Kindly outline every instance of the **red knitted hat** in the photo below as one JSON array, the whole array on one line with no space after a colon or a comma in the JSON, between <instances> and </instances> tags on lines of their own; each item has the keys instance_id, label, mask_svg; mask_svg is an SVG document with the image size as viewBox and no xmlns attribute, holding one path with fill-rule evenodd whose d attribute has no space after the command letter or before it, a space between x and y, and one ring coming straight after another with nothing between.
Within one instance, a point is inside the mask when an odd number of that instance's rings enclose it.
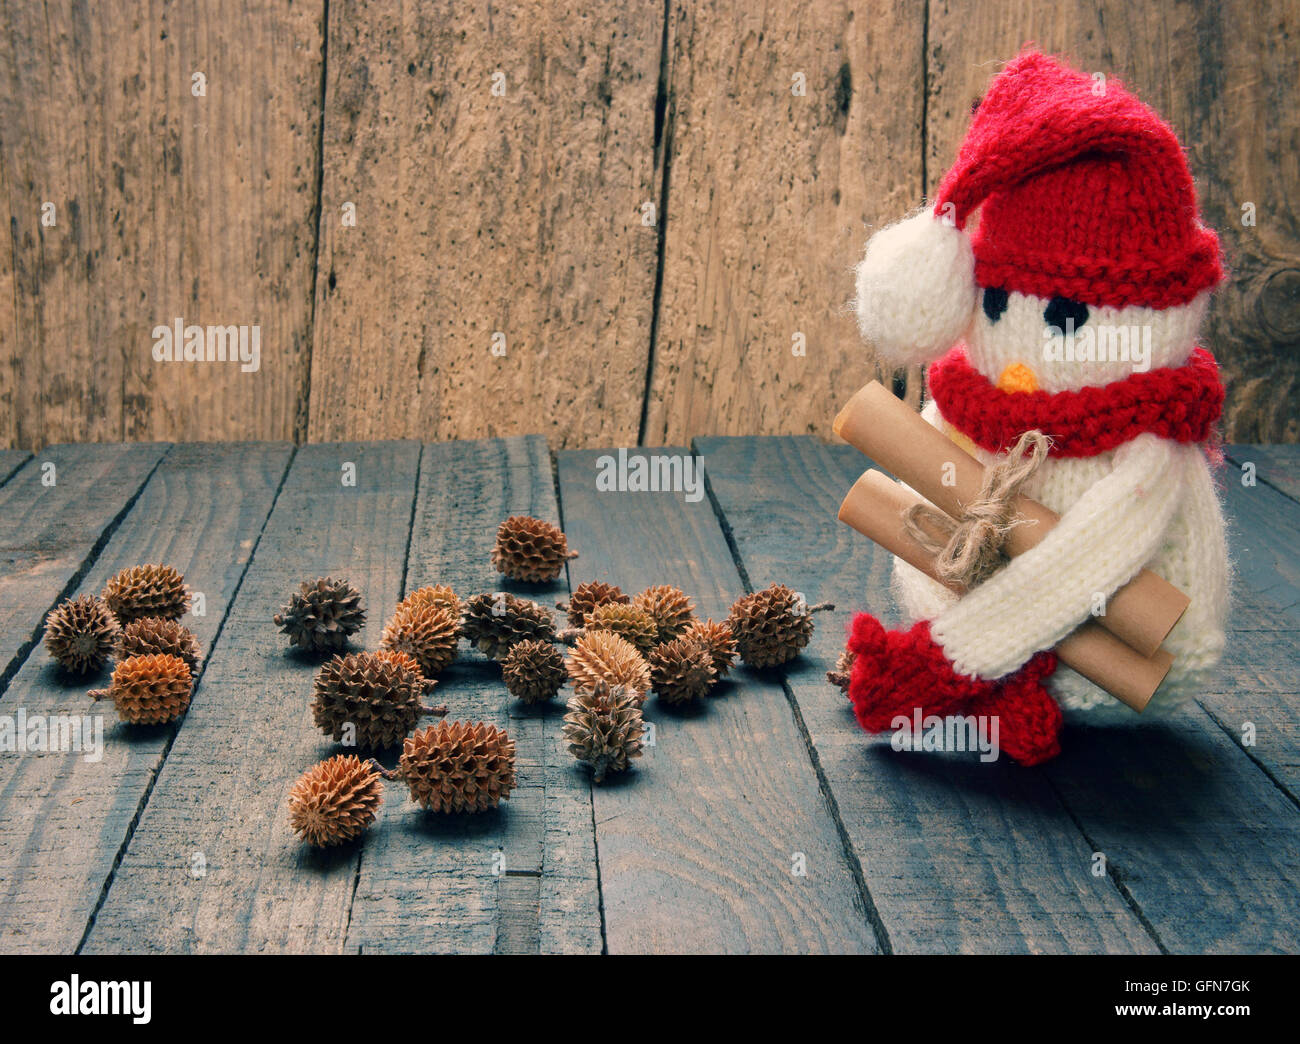
<instances>
[{"instance_id":1,"label":"red knitted hat","mask_svg":"<svg viewBox=\"0 0 1300 1044\"><path fill-rule=\"evenodd\" d=\"M940 185L935 216L953 218L960 229L976 207L982 211L972 238L976 283L1045 298L1059 296L1098 306L1140 305L1160 309L1185 303L1223 279L1217 236L1199 221L1194 185L1181 148L1170 126L1113 80L1103 84L1040 53L1027 51L1008 64L994 80L977 109L957 160Z\"/></svg>"}]
</instances>

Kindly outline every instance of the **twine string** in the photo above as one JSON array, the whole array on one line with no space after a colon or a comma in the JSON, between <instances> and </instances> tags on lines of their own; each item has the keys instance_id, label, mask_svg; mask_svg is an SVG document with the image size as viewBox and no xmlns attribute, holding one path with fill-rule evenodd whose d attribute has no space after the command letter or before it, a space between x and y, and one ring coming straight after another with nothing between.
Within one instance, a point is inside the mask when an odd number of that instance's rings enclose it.
<instances>
[{"instance_id":1,"label":"twine string","mask_svg":"<svg viewBox=\"0 0 1300 1044\"><path fill-rule=\"evenodd\" d=\"M1005 564L1004 545L1010 530L1026 521L1017 516L1014 505L1022 487L1034 474L1047 456L1052 440L1038 429L1023 433L1004 459L986 467L979 493L972 502L964 506L961 518L957 519L927 504L914 505L904 512L903 520L907 535L935 558L936 576L945 583L971 587L983 582ZM934 533L942 534L942 539L936 539Z\"/></svg>"}]
</instances>

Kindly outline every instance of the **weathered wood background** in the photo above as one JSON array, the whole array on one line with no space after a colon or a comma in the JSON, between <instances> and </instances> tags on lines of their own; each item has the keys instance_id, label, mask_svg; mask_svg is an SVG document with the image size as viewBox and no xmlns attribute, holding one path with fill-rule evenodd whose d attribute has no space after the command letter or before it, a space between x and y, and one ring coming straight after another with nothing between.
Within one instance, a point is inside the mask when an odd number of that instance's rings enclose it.
<instances>
[{"instance_id":1,"label":"weathered wood background","mask_svg":"<svg viewBox=\"0 0 1300 1044\"><path fill-rule=\"evenodd\" d=\"M1195 0L1154 10L1122 0L979 3L826 0L758 8L741 0L676 0L573 6L526 0L493 8L444 0L417 5L351 0L212 0L203 4L51 1L0 6L0 196L11 234L0 243L0 446L31 448L62 440L463 438L538 431L556 446L678 443L710 433L828 433L836 405L877 369L848 312L852 269L871 226L901 215L935 189L964 131L971 100L1026 40L1126 82L1171 120L1188 149L1207 220L1221 231L1235 279L1216 301L1209 337L1230 381L1226 434L1237 442L1300 440L1300 60L1298 0ZM179 317L196 324L261 324L262 369L154 363L151 328ZM806 358L790 352L797 334L806 339Z\"/></svg>"}]
</instances>

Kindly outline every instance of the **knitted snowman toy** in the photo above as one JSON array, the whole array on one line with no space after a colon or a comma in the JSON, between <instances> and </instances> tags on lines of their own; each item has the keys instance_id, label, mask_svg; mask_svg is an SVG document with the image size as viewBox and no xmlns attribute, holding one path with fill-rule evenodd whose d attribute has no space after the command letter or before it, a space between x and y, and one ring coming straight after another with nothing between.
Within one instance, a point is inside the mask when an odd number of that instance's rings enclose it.
<instances>
[{"instance_id":1,"label":"knitted snowman toy","mask_svg":"<svg viewBox=\"0 0 1300 1044\"><path fill-rule=\"evenodd\" d=\"M1164 644L1176 662L1143 717L1165 712L1194 693L1223 650L1228 567L1223 523L1207 457L1224 396L1214 359L1196 340L1212 288L1222 279L1217 237L1199 221L1193 182L1175 134L1157 115L1113 82L1102 83L1031 50L1007 64L978 105L956 163L943 180L935 206L873 235L856 273L860 331L881 355L902 364L930 363L925 418L987 466L1003 459L1022 433L1036 428L1051 438L1050 450L1022 491L1061 515L1060 523L1037 544L960 597L897 559L893 586L915 626L888 632L869 613L858 614L850 630L850 694L859 722L871 733L890 729L896 715L997 714L1001 749L1023 765L1045 761L1058 753L1062 708L1090 719L1138 720L1135 713L1065 666L1049 650L1145 566L1188 594L1191 604ZM968 234L967 221L978 207L978 226Z\"/></svg>"}]
</instances>

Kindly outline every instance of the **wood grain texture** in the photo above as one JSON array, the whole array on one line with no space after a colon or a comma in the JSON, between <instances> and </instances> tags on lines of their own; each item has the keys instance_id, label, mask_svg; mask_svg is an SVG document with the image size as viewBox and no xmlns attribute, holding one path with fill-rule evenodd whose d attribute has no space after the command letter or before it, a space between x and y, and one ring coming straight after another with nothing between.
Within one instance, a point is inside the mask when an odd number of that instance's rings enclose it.
<instances>
[{"instance_id":1,"label":"wood grain texture","mask_svg":"<svg viewBox=\"0 0 1300 1044\"><path fill-rule=\"evenodd\" d=\"M656 229L641 225L641 204L655 201L655 104L663 12L657 3L579 7L531 1L493 8L454 2L401 6L346 0L331 4L319 266L310 419L310 438L415 436L444 438L543 432L553 441L634 441L640 417L657 257ZM344 227L342 207L355 204L356 227ZM492 354L496 333L505 337L505 357Z\"/></svg>"},{"instance_id":2,"label":"wood grain texture","mask_svg":"<svg viewBox=\"0 0 1300 1044\"><path fill-rule=\"evenodd\" d=\"M504 690L499 666L475 652L463 649L460 659L440 676L436 699L449 705L448 720L484 721L506 729L515 742L517 787L497 811L475 815L440 816L424 812L411 802L400 782L389 787L385 820L366 843L347 938L347 949L365 952L548 953L599 953L602 945L590 784L575 769L560 736L563 699L536 709L514 702ZM559 521L550 456L545 441L535 437L424 446L407 573L407 590L431 583L449 583L465 598L484 591L506 590L551 606L569 590L563 577L551 584L519 584L504 579L489 563L498 523L515 513Z\"/></svg>"},{"instance_id":3,"label":"wood grain texture","mask_svg":"<svg viewBox=\"0 0 1300 1044\"><path fill-rule=\"evenodd\" d=\"M1294 883L1300 870L1300 814L1291 798L1262 772L1198 705L1162 722L1129 727L1072 730L1062 755L1045 770L1085 833L1167 951L1198 953L1296 952L1300 899Z\"/></svg>"},{"instance_id":4,"label":"wood grain texture","mask_svg":"<svg viewBox=\"0 0 1300 1044\"><path fill-rule=\"evenodd\" d=\"M1291 0L1196 2L1162 7L1157 19L1148 10L1113 0L1053 0L1049 3L1003 0L981 4L976 17L965 4L939 0L929 5L926 188L932 194L953 159L968 122L970 107L1000 66L1028 41L1070 60L1080 68L1118 78L1172 124L1187 152L1206 223L1219 231L1232 279L1216 296L1204 338L1219 359L1228 390L1224 429L1231 440L1293 442L1300 440L1300 421L1292 405L1300 394L1300 360L1293 348L1300 336L1300 205L1295 188L1300 182L1300 50L1294 45L1300 14ZM1255 225L1242 223L1245 204L1254 204Z\"/></svg>"},{"instance_id":5,"label":"wood grain texture","mask_svg":"<svg viewBox=\"0 0 1300 1044\"><path fill-rule=\"evenodd\" d=\"M710 487L751 587L758 589L776 580L795 583L811 602L832 600L839 610L820 622L808 651L784 675L845 831L861 863L866 883L894 952L1152 952L1154 944L1111 881L1091 874L1092 849L1043 775L1007 763L983 764L971 757L893 752L885 740L866 736L857 725L847 700L825 680L844 646L845 629L854 612L866 610L891 621L897 619L889 587L890 557L834 517L845 493L871 462L848 446L826 446L811 438L697 440L709 477Z\"/></svg>"},{"instance_id":6,"label":"wood grain texture","mask_svg":"<svg viewBox=\"0 0 1300 1044\"><path fill-rule=\"evenodd\" d=\"M652 696L645 710L655 729L655 742L632 771L593 789L608 952L872 952L878 948L853 865L847 857L778 676L740 668L699 708L675 712ZM598 579L618 584L630 594L656 583L676 584L692 596L700 614L722 620L743 589L723 533L707 499L688 504L680 494L597 492L597 452L559 453L559 480L567 537L582 556L569 565L572 582ZM798 853L803 853L808 875L797 876ZM679 455L683 449L652 450Z\"/></svg>"},{"instance_id":7,"label":"wood grain texture","mask_svg":"<svg viewBox=\"0 0 1300 1044\"><path fill-rule=\"evenodd\" d=\"M55 2L5 5L0 12L0 196L11 238L0 252L0 285L14 301L0 312L0 373L5 374L0 438L24 448L61 440L290 438L305 405L311 317L324 3L236 0L200 5ZM180 317L190 324L261 325L261 369L247 374L231 363L165 364L152 360L153 328ZM206 76L206 96L192 95L193 74ZM54 203L55 226L42 225L43 204Z\"/></svg>"},{"instance_id":8,"label":"wood grain texture","mask_svg":"<svg viewBox=\"0 0 1300 1044\"><path fill-rule=\"evenodd\" d=\"M87 679L72 679L60 672L41 648L31 654L0 701L0 714L13 715L24 708L28 715L102 715L104 756L91 762L72 752L9 754L0 759L0 796L6 828L0 836L0 952L71 953L76 949L178 727L133 727L120 723L110 704L94 704L85 696L88 688L105 685L109 670ZM175 446L155 472L77 590L96 593L115 571L144 562L166 562L181 570L192 590L203 594L203 615L184 618L207 653L211 650L292 454L288 444L203 445ZM196 699L220 702L221 690L200 686Z\"/></svg>"},{"instance_id":9,"label":"wood grain texture","mask_svg":"<svg viewBox=\"0 0 1300 1044\"><path fill-rule=\"evenodd\" d=\"M1300 546L1300 520L1297 503L1274 486L1288 484L1276 476L1294 473L1300 447L1263 447L1231 446L1231 461L1223 476L1224 505L1229 527L1229 545L1234 565L1232 603L1225 654L1211 690L1200 702L1231 738L1300 804L1300 661L1300 567L1295 550ZM1255 486L1243 485L1243 472L1232 465L1251 460L1257 467Z\"/></svg>"},{"instance_id":10,"label":"wood grain texture","mask_svg":"<svg viewBox=\"0 0 1300 1044\"><path fill-rule=\"evenodd\" d=\"M346 577L362 592L369 616L353 648L376 647L387 607L397 602L401 587L420 450L416 442L318 444L298 450L209 661L196 698L169 754L84 947L86 952L340 952L343 948L361 848L356 844L320 853L301 844L288 828L287 797L294 780L314 763L341 750L313 725L309 696L320 659L293 654L270 618L302 580L327 575ZM343 466L355 463L355 486L342 486ZM193 872L200 856L204 873Z\"/></svg>"},{"instance_id":11,"label":"wood grain texture","mask_svg":"<svg viewBox=\"0 0 1300 1044\"><path fill-rule=\"evenodd\" d=\"M0 487L0 686L11 675L43 629L45 615L61 598L169 448L161 443L126 445L62 445L45 448Z\"/></svg>"},{"instance_id":12,"label":"wood grain texture","mask_svg":"<svg viewBox=\"0 0 1300 1044\"><path fill-rule=\"evenodd\" d=\"M1228 445L1224 447L1226 457L1239 469L1237 474L1229 477L1228 481L1241 481L1243 467L1247 464L1253 465L1257 481L1265 483L1294 501L1300 502L1300 447L1293 445Z\"/></svg>"},{"instance_id":13,"label":"wood grain texture","mask_svg":"<svg viewBox=\"0 0 1300 1044\"><path fill-rule=\"evenodd\" d=\"M0 451L0 485L2 485L12 477L31 456L30 452L23 450L5 449Z\"/></svg>"},{"instance_id":14,"label":"wood grain texture","mask_svg":"<svg viewBox=\"0 0 1300 1044\"><path fill-rule=\"evenodd\" d=\"M906 0L865 9L847 2L755 6L729 0L669 4L664 229L662 287L643 441L652 445L707 434L831 433L828 400L879 375L874 358L858 336L849 302L854 292L852 273L871 227L901 217L920 201L923 112L923 3ZM803 336L807 355L793 354L797 334ZM806 94L796 95L796 74L805 78Z\"/></svg>"}]
</instances>

